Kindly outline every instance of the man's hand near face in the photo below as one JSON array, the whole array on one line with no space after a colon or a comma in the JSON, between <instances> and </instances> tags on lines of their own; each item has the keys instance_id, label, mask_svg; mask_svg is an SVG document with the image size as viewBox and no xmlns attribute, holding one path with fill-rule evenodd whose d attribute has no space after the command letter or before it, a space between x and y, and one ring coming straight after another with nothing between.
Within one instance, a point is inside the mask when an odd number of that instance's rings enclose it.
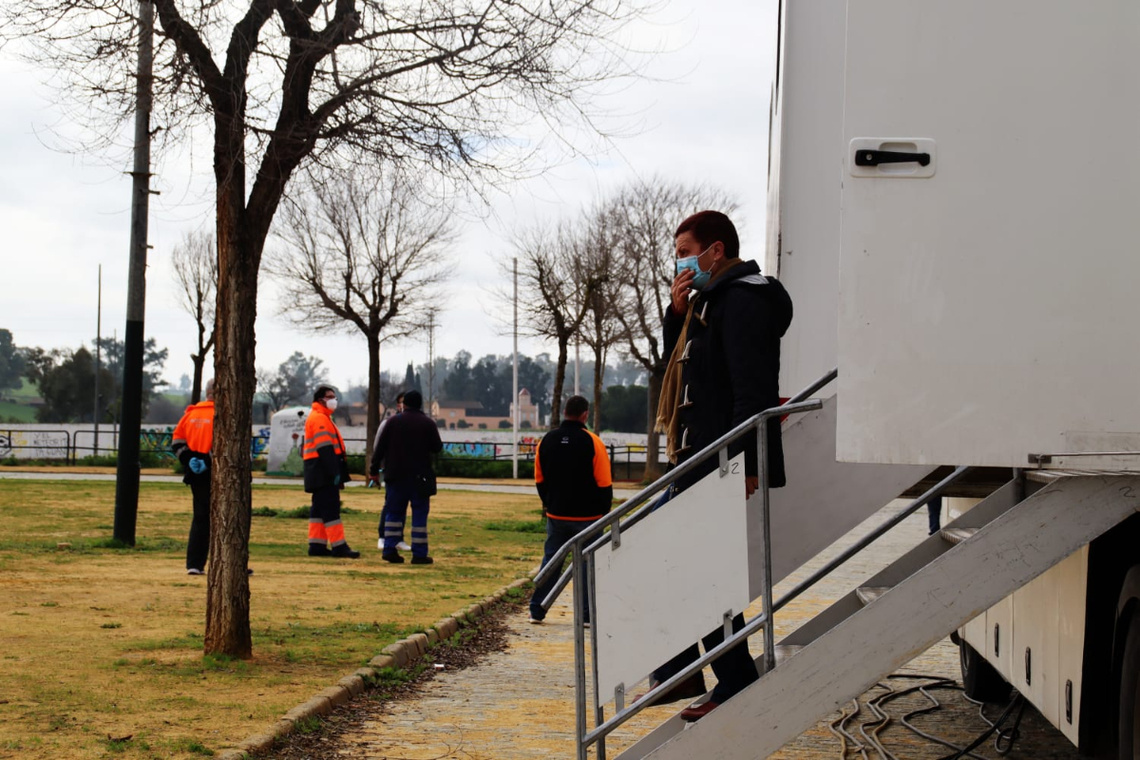
<instances>
[{"instance_id":1,"label":"man's hand near face","mask_svg":"<svg viewBox=\"0 0 1140 760\"><path fill-rule=\"evenodd\" d=\"M692 282L695 275L692 270L688 269L682 271L675 277L671 287L671 297L672 307L675 313L681 315L685 314L688 307L689 293L692 288Z\"/></svg>"}]
</instances>

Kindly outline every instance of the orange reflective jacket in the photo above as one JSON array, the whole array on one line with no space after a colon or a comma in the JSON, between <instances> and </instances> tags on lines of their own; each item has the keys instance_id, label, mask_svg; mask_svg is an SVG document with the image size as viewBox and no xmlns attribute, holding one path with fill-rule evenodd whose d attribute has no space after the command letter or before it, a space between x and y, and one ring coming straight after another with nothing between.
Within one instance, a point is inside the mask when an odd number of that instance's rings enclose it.
<instances>
[{"instance_id":1,"label":"orange reflective jacket","mask_svg":"<svg viewBox=\"0 0 1140 760\"><path fill-rule=\"evenodd\" d=\"M312 405L312 411L306 420L302 456L303 460L316 459L319 455L318 449L327 446L333 446L333 454L339 457L345 455L345 445L337 427L331 418L329 410L322 404L315 401Z\"/></svg>"},{"instance_id":2,"label":"orange reflective jacket","mask_svg":"<svg viewBox=\"0 0 1140 760\"><path fill-rule=\"evenodd\" d=\"M174 430L172 438L172 449L175 454L179 454L181 448L185 447L196 453L207 454L211 451L212 443L214 411L214 401L206 400L190 406L186 411Z\"/></svg>"}]
</instances>

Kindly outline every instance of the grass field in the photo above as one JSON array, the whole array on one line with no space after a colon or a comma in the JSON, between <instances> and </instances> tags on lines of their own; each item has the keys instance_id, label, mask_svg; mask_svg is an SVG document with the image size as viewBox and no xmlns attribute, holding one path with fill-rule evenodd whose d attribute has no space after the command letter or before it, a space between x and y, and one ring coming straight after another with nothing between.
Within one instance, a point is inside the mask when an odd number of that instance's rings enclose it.
<instances>
[{"instance_id":1,"label":"grass field","mask_svg":"<svg viewBox=\"0 0 1140 760\"><path fill-rule=\"evenodd\" d=\"M375 541L382 496L374 491L352 488L342 493L348 541L365 555L359 561L305 557L307 521L285 515L304 512L309 499L298 486L254 486L251 546L251 615L254 656L249 662L202 656L206 578L185 576L184 556L190 509L190 490L179 484L141 484L137 547L129 550L108 548L114 509L114 482L0 481L0 518L8 528L0 539L0 632L5 644L0 666L0 757L137 758L186 758L207 756L269 726L286 711L365 663L386 645L428 625L526 574L540 561L542 537L538 497L450 491L433 498L429 529L434 566L391 565L380 560Z\"/></svg>"},{"instance_id":2,"label":"grass field","mask_svg":"<svg viewBox=\"0 0 1140 760\"><path fill-rule=\"evenodd\" d=\"M0 402L0 422L36 423L35 408L24 403L19 403L14 401L4 400Z\"/></svg>"}]
</instances>

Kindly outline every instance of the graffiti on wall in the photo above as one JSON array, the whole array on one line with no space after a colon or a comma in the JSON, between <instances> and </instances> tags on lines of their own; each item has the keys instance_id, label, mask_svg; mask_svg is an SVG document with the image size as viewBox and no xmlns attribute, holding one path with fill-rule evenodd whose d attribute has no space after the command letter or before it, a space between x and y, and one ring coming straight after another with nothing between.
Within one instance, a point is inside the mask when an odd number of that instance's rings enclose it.
<instances>
[{"instance_id":1,"label":"graffiti on wall","mask_svg":"<svg viewBox=\"0 0 1140 760\"><path fill-rule=\"evenodd\" d=\"M68 456L69 444L69 434L65 431L36 431L15 430L0 434L0 456L5 457L44 459L63 459Z\"/></svg>"}]
</instances>

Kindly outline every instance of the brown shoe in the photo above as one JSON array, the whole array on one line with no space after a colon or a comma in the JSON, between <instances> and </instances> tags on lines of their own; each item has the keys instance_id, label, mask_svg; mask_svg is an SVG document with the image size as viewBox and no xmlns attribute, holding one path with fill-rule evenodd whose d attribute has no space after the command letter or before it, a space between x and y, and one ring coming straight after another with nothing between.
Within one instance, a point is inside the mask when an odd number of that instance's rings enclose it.
<instances>
[{"instance_id":1,"label":"brown shoe","mask_svg":"<svg viewBox=\"0 0 1140 760\"><path fill-rule=\"evenodd\" d=\"M685 722L695 722L704 717L718 707L719 703L711 701L706 702L698 705L691 706L681 711L680 716Z\"/></svg>"},{"instance_id":2,"label":"brown shoe","mask_svg":"<svg viewBox=\"0 0 1140 760\"><path fill-rule=\"evenodd\" d=\"M635 703L645 697L651 699L649 706L658 706L684 700L691 700L704 695L707 691L702 673L698 673L679 683L668 691L656 694L661 682L653 682L650 686L650 691L635 698Z\"/></svg>"}]
</instances>

